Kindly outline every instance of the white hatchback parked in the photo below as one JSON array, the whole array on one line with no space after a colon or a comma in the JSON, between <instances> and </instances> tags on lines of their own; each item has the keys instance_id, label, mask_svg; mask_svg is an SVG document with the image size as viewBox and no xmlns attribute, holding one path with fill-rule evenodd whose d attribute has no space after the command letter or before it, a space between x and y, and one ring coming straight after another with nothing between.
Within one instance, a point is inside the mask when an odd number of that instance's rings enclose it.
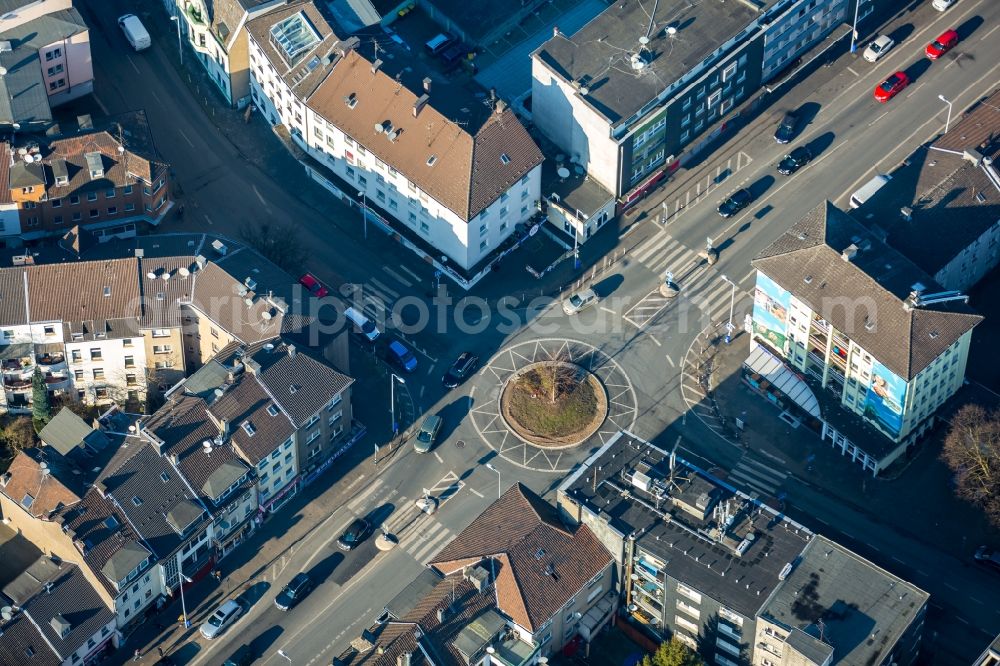
<instances>
[{"instance_id":1,"label":"white hatchback parked","mask_svg":"<svg viewBox=\"0 0 1000 666\"><path fill-rule=\"evenodd\" d=\"M878 60L893 47L895 43L893 39L886 35L878 37L868 45L863 54L865 60L873 63Z\"/></svg>"}]
</instances>

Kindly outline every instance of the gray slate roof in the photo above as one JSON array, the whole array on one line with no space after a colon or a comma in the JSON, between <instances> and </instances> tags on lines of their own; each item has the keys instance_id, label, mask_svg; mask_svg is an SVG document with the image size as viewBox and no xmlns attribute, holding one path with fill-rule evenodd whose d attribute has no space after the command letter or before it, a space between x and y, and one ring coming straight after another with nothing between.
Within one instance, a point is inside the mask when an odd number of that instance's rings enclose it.
<instances>
[{"instance_id":1,"label":"gray slate roof","mask_svg":"<svg viewBox=\"0 0 1000 666\"><path fill-rule=\"evenodd\" d=\"M246 465L236 461L226 461L217 467L215 471L211 473L203 485L202 490L207 497L212 498L218 497L230 487L248 471Z\"/></svg>"},{"instance_id":2,"label":"gray slate roof","mask_svg":"<svg viewBox=\"0 0 1000 666\"><path fill-rule=\"evenodd\" d=\"M11 621L4 624L2 638L0 638L0 663L33 666L61 666L62 660L52 650L30 618L23 613L18 612Z\"/></svg>"},{"instance_id":3,"label":"gray slate roof","mask_svg":"<svg viewBox=\"0 0 1000 666\"><path fill-rule=\"evenodd\" d=\"M752 265L852 339L900 378L910 380L957 340L981 321L982 317L960 300L906 309L903 304L916 284L923 284L926 295L944 290L929 275L899 253L874 237L871 232L827 201L806 215L752 261ZM848 262L841 254L851 246L858 248L855 257Z\"/></svg>"},{"instance_id":4,"label":"gray slate roof","mask_svg":"<svg viewBox=\"0 0 1000 666\"><path fill-rule=\"evenodd\" d=\"M257 378L260 383L289 416L298 428L336 395L352 384L354 380L286 343L280 343L270 350L261 347L252 355L252 359L259 364L260 368Z\"/></svg>"},{"instance_id":5,"label":"gray slate roof","mask_svg":"<svg viewBox=\"0 0 1000 666\"><path fill-rule=\"evenodd\" d=\"M67 659L106 625L114 620L113 613L77 566L65 562L60 572L50 579L51 585L48 591L43 588L24 605L24 611L29 615L48 641L63 659ZM68 635L62 636L57 628L68 625Z\"/></svg>"},{"instance_id":6,"label":"gray slate roof","mask_svg":"<svg viewBox=\"0 0 1000 666\"><path fill-rule=\"evenodd\" d=\"M128 541L122 545L115 554L111 556L101 570L109 580L116 582L122 580L142 562L150 556L148 549L133 541Z\"/></svg>"}]
</instances>

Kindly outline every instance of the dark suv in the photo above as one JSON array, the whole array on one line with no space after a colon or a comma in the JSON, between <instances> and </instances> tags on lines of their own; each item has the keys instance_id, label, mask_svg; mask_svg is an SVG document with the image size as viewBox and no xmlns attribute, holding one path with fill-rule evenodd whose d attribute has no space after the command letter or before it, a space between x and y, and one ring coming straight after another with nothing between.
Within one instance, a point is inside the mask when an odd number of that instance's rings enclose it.
<instances>
[{"instance_id":1,"label":"dark suv","mask_svg":"<svg viewBox=\"0 0 1000 666\"><path fill-rule=\"evenodd\" d=\"M717 210L720 216L727 218L737 214L749 205L753 200L753 194L748 190L744 188L732 193L727 199L720 203Z\"/></svg>"},{"instance_id":2,"label":"dark suv","mask_svg":"<svg viewBox=\"0 0 1000 666\"><path fill-rule=\"evenodd\" d=\"M1000 573L1000 551L990 549L986 546L980 546L974 555L974 559L979 563Z\"/></svg>"},{"instance_id":3,"label":"dark suv","mask_svg":"<svg viewBox=\"0 0 1000 666\"><path fill-rule=\"evenodd\" d=\"M280 591L275 600L275 604L277 608L283 611L289 610L300 602L313 588L313 583L309 576L305 573L299 573Z\"/></svg>"},{"instance_id":4,"label":"dark suv","mask_svg":"<svg viewBox=\"0 0 1000 666\"><path fill-rule=\"evenodd\" d=\"M775 133L774 138L777 143L782 144L787 144L795 137L797 124L797 117L795 113L791 112L786 112L783 117Z\"/></svg>"}]
</instances>

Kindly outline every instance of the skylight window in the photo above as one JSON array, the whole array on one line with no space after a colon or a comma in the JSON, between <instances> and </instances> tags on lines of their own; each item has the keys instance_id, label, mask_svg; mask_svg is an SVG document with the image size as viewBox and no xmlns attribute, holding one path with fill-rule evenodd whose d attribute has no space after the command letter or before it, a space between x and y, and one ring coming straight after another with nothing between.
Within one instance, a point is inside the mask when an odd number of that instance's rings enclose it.
<instances>
[{"instance_id":1,"label":"skylight window","mask_svg":"<svg viewBox=\"0 0 1000 666\"><path fill-rule=\"evenodd\" d=\"M243 430L247 433L247 435L252 437L256 433L256 429L252 423L248 421L244 421L242 425Z\"/></svg>"},{"instance_id":2,"label":"skylight window","mask_svg":"<svg viewBox=\"0 0 1000 666\"><path fill-rule=\"evenodd\" d=\"M509 164L511 160L510 160L509 156L505 153L501 154L500 159L501 163L505 165Z\"/></svg>"},{"instance_id":3,"label":"skylight window","mask_svg":"<svg viewBox=\"0 0 1000 666\"><path fill-rule=\"evenodd\" d=\"M308 21L303 13L299 12L273 25L270 31L272 40L288 63L293 65L297 58L307 52L321 40L317 31Z\"/></svg>"},{"instance_id":4,"label":"skylight window","mask_svg":"<svg viewBox=\"0 0 1000 666\"><path fill-rule=\"evenodd\" d=\"M170 479L169 475L165 472L161 472L160 476L161 480L165 483L169 481Z\"/></svg>"},{"instance_id":5,"label":"skylight window","mask_svg":"<svg viewBox=\"0 0 1000 666\"><path fill-rule=\"evenodd\" d=\"M112 515L107 518L104 522L106 527L111 530L115 529L120 525L116 517Z\"/></svg>"},{"instance_id":6,"label":"skylight window","mask_svg":"<svg viewBox=\"0 0 1000 666\"><path fill-rule=\"evenodd\" d=\"M267 411L269 415L273 417L274 416L278 415L279 411L277 407L273 404L268 406Z\"/></svg>"},{"instance_id":7,"label":"skylight window","mask_svg":"<svg viewBox=\"0 0 1000 666\"><path fill-rule=\"evenodd\" d=\"M137 496L133 496L132 501L133 504L137 507L141 506L143 504L143 500L139 497Z\"/></svg>"},{"instance_id":8,"label":"skylight window","mask_svg":"<svg viewBox=\"0 0 1000 666\"><path fill-rule=\"evenodd\" d=\"M429 166L433 166L437 160L437 156L435 155L431 155L427 160L426 164Z\"/></svg>"}]
</instances>

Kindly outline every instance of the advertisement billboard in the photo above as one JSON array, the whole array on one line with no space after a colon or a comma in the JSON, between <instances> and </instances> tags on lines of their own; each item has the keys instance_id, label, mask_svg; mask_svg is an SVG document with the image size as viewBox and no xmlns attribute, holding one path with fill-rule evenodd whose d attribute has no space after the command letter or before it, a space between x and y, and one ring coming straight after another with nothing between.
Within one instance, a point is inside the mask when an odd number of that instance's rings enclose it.
<instances>
[{"instance_id":1,"label":"advertisement billboard","mask_svg":"<svg viewBox=\"0 0 1000 666\"><path fill-rule=\"evenodd\" d=\"M788 317L791 295L788 291L783 289L760 271L757 275L754 297L753 318L753 330L756 337L765 341L771 346L783 353L787 352L786 343L787 339Z\"/></svg>"},{"instance_id":2,"label":"advertisement billboard","mask_svg":"<svg viewBox=\"0 0 1000 666\"><path fill-rule=\"evenodd\" d=\"M907 387L906 382L891 372L878 361L874 361L873 366L871 383L868 389L865 402L864 413L865 418L877 424L885 431L895 437L899 435L902 427L903 413Z\"/></svg>"}]
</instances>

